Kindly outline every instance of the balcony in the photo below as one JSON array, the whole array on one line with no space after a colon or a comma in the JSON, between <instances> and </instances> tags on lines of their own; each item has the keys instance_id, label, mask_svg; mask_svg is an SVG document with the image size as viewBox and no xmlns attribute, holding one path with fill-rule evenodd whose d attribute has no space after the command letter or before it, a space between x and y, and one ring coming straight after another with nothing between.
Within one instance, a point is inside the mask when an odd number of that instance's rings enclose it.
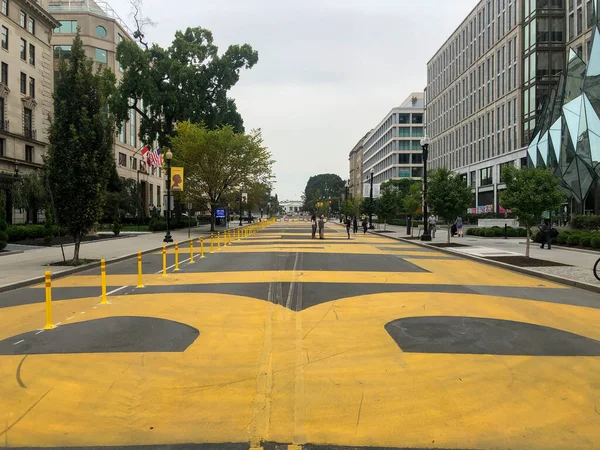
<instances>
[{"instance_id":1,"label":"balcony","mask_svg":"<svg viewBox=\"0 0 600 450\"><path fill-rule=\"evenodd\" d=\"M4 131L8 132L9 130L9 120L3 120L1 121L0 122L0 131Z\"/></svg>"},{"instance_id":2,"label":"balcony","mask_svg":"<svg viewBox=\"0 0 600 450\"><path fill-rule=\"evenodd\" d=\"M26 137L24 138L36 140L37 138L37 130L32 128L24 127L24 131L23 135Z\"/></svg>"}]
</instances>

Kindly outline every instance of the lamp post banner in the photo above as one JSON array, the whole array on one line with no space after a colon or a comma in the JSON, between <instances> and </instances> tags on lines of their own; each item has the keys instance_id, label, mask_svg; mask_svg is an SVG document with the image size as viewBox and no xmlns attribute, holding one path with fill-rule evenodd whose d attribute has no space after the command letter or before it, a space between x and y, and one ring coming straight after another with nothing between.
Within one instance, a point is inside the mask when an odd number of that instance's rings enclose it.
<instances>
[{"instance_id":1,"label":"lamp post banner","mask_svg":"<svg viewBox=\"0 0 600 450\"><path fill-rule=\"evenodd\" d=\"M171 191L180 192L184 190L184 167L171 167Z\"/></svg>"}]
</instances>

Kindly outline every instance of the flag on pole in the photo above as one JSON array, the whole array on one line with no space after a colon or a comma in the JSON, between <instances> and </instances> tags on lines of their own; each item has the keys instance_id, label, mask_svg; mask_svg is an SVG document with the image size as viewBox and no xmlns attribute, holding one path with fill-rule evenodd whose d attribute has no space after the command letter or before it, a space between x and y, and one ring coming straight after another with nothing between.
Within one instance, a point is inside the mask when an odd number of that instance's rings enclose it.
<instances>
[{"instance_id":1,"label":"flag on pole","mask_svg":"<svg viewBox=\"0 0 600 450\"><path fill-rule=\"evenodd\" d=\"M162 157L160 148L156 148L152 153L151 156L152 160L152 164L153 166L158 168L162 167L163 162L162 161Z\"/></svg>"},{"instance_id":2,"label":"flag on pole","mask_svg":"<svg viewBox=\"0 0 600 450\"><path fill-rule=\"evenodd\" d=\"M149 148L147 144L140 149L142 160L146 162L148 164L146 165L151 165Z\"/></svg>"}]
</instances>

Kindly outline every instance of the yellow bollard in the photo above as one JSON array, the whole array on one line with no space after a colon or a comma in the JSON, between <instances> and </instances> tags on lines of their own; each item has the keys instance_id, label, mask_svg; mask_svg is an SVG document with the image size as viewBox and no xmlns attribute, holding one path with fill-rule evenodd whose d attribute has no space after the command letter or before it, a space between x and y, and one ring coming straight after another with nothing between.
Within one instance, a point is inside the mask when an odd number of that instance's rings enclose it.
<instances>
[{"instance_id":1,"label":"yellow bollard","mask_svg":"<svg viewBox=\"0 0 600 450\"><path fill-rule=\"evenodd\" d=\"M101 271L101 304L107 304L106 285L106 271L105 260L101 259L100 265Z\"/></svg>"},{"instance_id":2,"label":"yellow bollard","mask_svg":"<svg viewBox=\"0 0 600 450\"><path fill-rule=\"evenodd\" d=\"M238 227L236 230L236 240L239 241L240 239L240 231Z\"/></svg>"},{"instance_id":3,"label":"yellow bollard","mask_svg":"<svg viewBox=\"0 0 600 450\"><path fill-rule=\"evenodd\" d=\"M167 259L166 246L163 246L162 251L162 261L163 263L162 276L167 276Z\"/></svg>"},{"instance_id":4,"label":"yellow bollard","mask_svg":"<svg viewBox=\"0 0 600 450\"><path fill-rule=\"evenodd\" d=\"M46 330L52 329L56 327L52 324L52 307L51 284L51 272L46 270L45 275L45 282L46 304L46 323L44 327L45 331Z\"/></svg>"},{"instance_id":5,"label":"yellow bollard","mask_svg":"<svg viewBox=\"0 0 600 450\"><path fill-rule=\"evenodd\" d=\"M194 254L193 239L190 239L190 261L188 262L193 263L195 262L194 258Z\"/></svg>"},{"instance_id":6,"label":"yellow bollard","mask_svg":"<svg viewBox=\"0 0 600 450\"><path fill-rule=\"evenodd\" d=\"M220 232L218 232L217 235L217 248L219 251L221 246L220 241Z\"/></svg>"},{"instance_id":7,"label":"yellow bollard","mask_svg":"<svg viewBox=\"0 0 600 450\"><path fill-rule=\"evenodd\" d=\"M210 237L210 253L213 253L214 236L212 232L211 234Z\"/></svg>"},{"instance_id":8,"label":"yellow bollard","mask_svg":"<svg viewBox=\"0 0 600 450\"><path fill-rule=\"evenodd\" d=\"M202 258L206 257L204 255L204 248L203 237L200 237L200 251L201 249L200 257Z\"/></svg>"},{"instance_id":9,"label":"yellow bollard","mask_svg":"<svg viewBox=\"0 0 600 450\"><path fill-rule=\"evenodd\" d=\"M174 271L178 271L180 270L179 265L179 248L178 243L175 243L175 266Z\"/></svg>"},{"instance_id":10,"label":"yellow bollard","mask_svg":"<svg viewBox=\"0 0 600 450\"><path fill-rule=\"evenodd\" d=\"M228 245L231 245L232 243L232 235L233 231L231 230L229 230L228 233Z\"/></svg>"},{"instance_id":11,"label":"yellow bollard","mask_svg":"<svg viewBox=\"0 0 600 450\"><path fill-rule=\"evenodd\" d=\"M137 288L144 288L143 281L142 262L142 255L141 250L138 254L137 258L138 264L138 279Z\"/></svg>"}]
</instances>

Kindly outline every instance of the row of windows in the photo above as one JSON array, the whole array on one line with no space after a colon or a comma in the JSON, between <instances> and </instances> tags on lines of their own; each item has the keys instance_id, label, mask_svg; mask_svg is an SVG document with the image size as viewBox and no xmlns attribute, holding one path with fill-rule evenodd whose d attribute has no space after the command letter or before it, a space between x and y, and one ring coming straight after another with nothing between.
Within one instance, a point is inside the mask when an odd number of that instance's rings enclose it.
<instances>
[{"instance_id":1,"label":"row of windows","mask_svg":"<svg viewBox=\"0 0 600 450\"><path fill-rule=\"evenodd\" d=\"M77 33L78 24L77 20L62 20L58 22L60 22L60 26L54 29L54 33L61 34L73 34ZM100 25L96 26L96 33L97 37L101 38L105 38L108 34L106 28Z\"/></svg>"},{"instance_id":2,"label":"row of windows","mask_svg":"<svg viewBox=\"0 0 600 450\"><path fill-rule=\"evenodd\" d=\"M35 79L32 77L27 78L27 74L21 72L19 80L20 93L26 95L28 94L28 86L29 88L29 95L31 98L35 98ZM0 78L0 82L9 88L9 67L7 63L1 61Z\"/></svg>"},{"instance_id":3,"label":"row of windows","mask_svg":"<svg viewBox=\"0 0 600 450\"><path fill-rule=\"evenodd\" d=\"M384 143L381 138L386 138L383 140L387 141L391 135L389 129L393 125L416 124L423 124L423 113L415 113L411 114L407 113L392 113L379 127L377 130L370 135L362 147L369 149L379 141L380 144Z\"/></svg>"},{"instance_id":4,"label":"row of windows","mask_svg":"<svg viewBox=\"0 0 600 450\"><path fill-rule=\"evenodd\" d=\"M30 16L28 17L27 13L21 10L20 13L20 26L24 29L25 29L30 33L34 35L35 35L35 19L34 19Z\"/></svg>"},{"instance_id":5,"label":"row of windows","mask_svg":"<svg viewBox=\"0 0 600 450\"><path fill-rule=\"evenodd\" d=\"M573 4L570 0L568 20L568 31L569 39L571 39L582 34L583 32L583 22L584 24L583 15L584 9L582 6L582 1L578 0L577 5L578 7L576 11L573 11ZM585 10L587 30L588 29L593 26L595 21L595 17L593 0L587 0Z\"/></svg>"},{"instance_id":6,"label":"row of windows","mask_svg":"<svg viewBox=\"0 0 600 450\"><path fill-rule=\"evenodd\" d=\"M395 178L423 178L423 167L391 167L383 172L375 175L373 181L377 184L385 182Z\"/></svg>"},{"instance_id":7,"label":"row of windows","mask_svg":"<svg viewBox=\"0 0 600 450\"><path fill-rule=\"evenodd\" d=\"M31 109L24 107L23 110L23 134L26 138L33 139L37 138L35 129L33 127L33 112ZM7 131L5 119L5 99L2 97L0 97L0 129Z\"/></svg>"},{"instance_id":8,"label":"row of windows","mask_svg":"<svg viewBox=\"0 0 600 450\"><path fill-rule=\"evenodd\" d=\"M496 5L494 1L488 1L479 10L472 13L470 19L462 30L457 31L445 46L428 66L428 91L431 97L435 97L467 70L476 60L482 56L508 33L517 23L517 0L497 0ZM497 35L494 29L497 23Z\"/></svg>"},{"instance_id":9,"label":"row of windows","mask_svg":"<svg viewBox=\"0 0 600 450\"><path fill-rule=\"evenodd\" d=\"M30 145L25 145L24 160L28 162L34 162L34 146ZM0 157L6 157L6 140L2 138L0 138Z\"/></svg>"},{"instance_id":10,"label":"row of windows","mask_svg":"<svg viewBox=\"0 0 600 450\"><path fill-rule=\"evenodd\" d=\"M138 170L138 160L135 156L130 156L128 160L126 153L119 152L118 157L118 165L122 167L128 167L129 169ZM162 173L160 168L157 168L153 166L149 166L149 171L150 175L155 176L162 177ZM140 160L140 170L144 169Z\"/></svg>"},{"instance_id":11,"label":"row of windows","mask_svg":"<svg viewBox=\"0 0 600 450\"><path fill-rule=\"evenodd\" d=\"M36 49L34 45L30 43L28 44L25 39L21 38L20 41L20 59L26 62L28 61L30 65L35 66L36 62ZM9 48L9 31L7 27L3 26L1 28L1 35L0 44L3 49L8 50ZM29 61L27 58L27 52L29 48Z\"/></svg>"}]
</instances>

